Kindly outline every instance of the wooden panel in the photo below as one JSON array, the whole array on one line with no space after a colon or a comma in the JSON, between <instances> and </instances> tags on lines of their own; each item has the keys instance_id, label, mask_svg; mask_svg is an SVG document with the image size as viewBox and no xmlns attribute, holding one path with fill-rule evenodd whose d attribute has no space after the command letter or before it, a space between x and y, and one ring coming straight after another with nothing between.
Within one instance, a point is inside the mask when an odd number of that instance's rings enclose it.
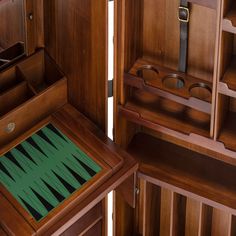
<instances>
[{"instance_id":1,"label":"wooden panel","mask_svg":"<svg viewBox=\"0 0 236 236\"><path fill-rule=\"evenodd\" d=\"M124 199L131 207L135 208L136 204L136 174L135 174L130 177L124 182L116 189L116 192L120 192L119 193Z\"/></svg>"},{"instance_id":2,"label":"wooden panel","mask_svg":"<svg viewBox=\"0 0 236 236\"><path fill-rule=\"evenodd\" d=\"M119 193L120 192L114 191L114 217L115 215L114 222L114 234L115 236L126 235L133 235L134 233L134 216L135 210L131 207L130 206Z\"/></svg>"},{"instance_id":3,"label":"wooden panel","mask_svg":"<svg viewBox=\"0 0 236 236\"><path fill-rule=\"evenodd\" d=\"M213 210L212 225L212 236L230 236L231 232L231 214L217 209L215 209Z\"/></svg>"},{"instance_id":4,"label":"wooden panel","mask_svg":"<svg viewBox=\"0 0 236 236\"><path fill-rule=\"evenodd\" d=\"M202 212L202 203L199 202L195 200L189 198L187 199L186 212L186 220L185 235L188 236L200 236L201 234L201 230Z\"/></svg>"},{"instance_id":5,"label":"wooden panel","mask_svg":"<svg viewBox=\"0 0 236 236\"><path fill-rule=\"evenodd\" d=\"M174 194L172 191L162 188L161 193L161 200L160 219L160 235L163 236L167 236L172 235L173 231L174 231L173 226L173 222L174 198Z\"/></svg>"},{"instance_id":6,"label":"wooden panel","mask_svg":"<svg viewBox=\"0 0 236 236\"><path fill-rule=\"evenodd\" d=\"M28 223L27 225L26 221L22 217L16 210L7 200L2 194L1 192L0 195L0 203L1 201L0 208L0 227L9 235L18 235L25 236L34 235L35 232L34 231Z\"/></svg>"},{"instance_id":7,"label":"wooden panel","mask_svg":"<svg viewBox=\"0 0 236 236\"><path fill-rule=\"evenodd\" d=\"M0 236L7 236L6 232L1 228L0 229Z\"/></svg>"},{"instance_id":8,"label":"wooden panel","mask_svg":"<svg viewBox=\"0 0 236 236\"><path fill-rule=\"evenodd\" d=\"M95 224L102 219L102 202L95 206L95 207L86 214L79 220L63 233L62 232L61 236L66 236L79 235L86 231Z\"/></svg>"},{"instance_id":9,"label":"wooden panel","mask_svg":"<svg viewBox=\"0 0 236 236\"><path fill-rule=\"evenodd\" d=\"M78 236L94 236L94 235L98 236L102 236L102 221L99 222L90 229L85 233Z\"/></svg>"},{"instance_id":10,"label":"wooden panel","mask_svg":"<svg viewBox=\"0 0 236 236\"><path fill-rule=\"evenodd\" d=\"M24 5L24 0L16 0L12 1L8 1L0 4L0 36L1 34L0 41L0 48L4 49L9 47L19 41L25 41L24 26L24 13L23 9Z\"/></svg>"},{"instance_id":11,"label":"wooden panel","mask_svg":"<svg viewBox=\"0 0 236 236\"><path fill-rule=\"evenodd\" d=\"M160 229L160 219L161 199L161 188L152 184L148 182L146 184L146 196L143 203L144 209L144 224L143 228L144 230L143 235L148 236L152 236L159 235Z\"/></svg>"},{"instance_id":12,"label":"wooden panel","mask_svg":"<svg viewBox=\"0 0 236 236\"><path fill-rule=\"evenodd\" d=\"M173 222L173 228L172 232L173 236L185 235L185 230L186 212L186 197L183 196L175 193L174 195L174 199Z\"/></svg>"},{"instance_id":13,"label":"wooden panel","mask_svg":"<svg viewBox=\"0 0 236 236\"><path fill-rule=\"evenodd\" d=\"M89 0L70 0L66 1L62 0L54 1L45 1L44 11L45 13L45 42L46 48L65 73L68 78L69 96L69 101L82 112L98 125L104 132L106 128L107 96L107 35L107 0L101 0L97 1Z\"/></svg>"}]
</instances>

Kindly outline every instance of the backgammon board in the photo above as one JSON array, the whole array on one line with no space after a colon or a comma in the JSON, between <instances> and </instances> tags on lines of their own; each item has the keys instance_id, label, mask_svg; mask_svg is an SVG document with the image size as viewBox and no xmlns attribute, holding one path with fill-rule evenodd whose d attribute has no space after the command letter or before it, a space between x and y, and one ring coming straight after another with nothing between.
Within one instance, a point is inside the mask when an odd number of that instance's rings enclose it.
<instances>
[{"instance_id":1,"label":"backgammon board","mask_svg":"<svg viewBox=\"0 0 236 236\"><path fill-rule=\"evenodd\" d=\"M80 189L85 184L94 178L103 168L84 152L70 139L61 131L52 124L48 124L35 133L18 145L0 157L0 181L3 185L35 220L39 221L46 217L49 213L67 199L75 192Z\"/></svg>"}]
</instances>

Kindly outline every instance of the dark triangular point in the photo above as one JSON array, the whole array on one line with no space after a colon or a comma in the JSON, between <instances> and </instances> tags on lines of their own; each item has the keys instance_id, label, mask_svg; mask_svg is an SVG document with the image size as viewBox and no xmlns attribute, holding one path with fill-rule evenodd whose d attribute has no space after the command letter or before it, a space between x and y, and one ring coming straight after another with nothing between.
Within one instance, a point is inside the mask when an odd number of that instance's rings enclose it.
<instances>
[{"instance_id":1,"label":"dark triangular point","mask_svg":"<svg viewBox=\"0 0 236 236\"><path fill-rule=\"evenodd\" d=\"M13 163L18 167L24 172L27 173L25 171L16 159L11 153L12 152L9 152L4 155Z\"/></svg>"},{"instance_id":2,"label":"dark triangular point","mask_svg":"<svg viewBox=\"0 0 236 236\"><path fill-rule=\"evenodd\" d=\"M45 181L42 179L41 179L46 186L58 201L61 202L65 200L65 197L56 190L50 185Z\"/></svg>"},{"instance_id":3,"label":"dark triangular point","mask_svg":"<svg viewBox=\"0 0 236 236\"><path fill-rule=\"evenodd\" d=\"M54 207L45 199L37 192L32 188L31 189L40 202L42 203L49 213Z\"/></svg>"},{"instance_id":4,"label":"dark triangular point","mask_svg":"<svg viewBox=\"0 0 236 236\"><path fill-rule=\"evenodd\" d=\"M64 186L68 191L68 192L72 194L76 189L72 186L60 176L56 173L53 171L52 171L54 174L58 179Z\"/></svg>"},{"instance_id":5,"label":"dark triangular point","mask_svg":"<svg viewBox=\"0 0 236 236\"><path fill-rule=\"evenodd\" d=\"M97 173L93 170L91 168L81 161L74 155L73 154L74 157L84 169L88 172L91 177L95 176L96 174Z\"/></svg>"},{"instance_id":6,"label":"dark triangular point","mask_svg":"<svg viewBox=\"0 0 236 236\"><path fill-rule=\"evenodd\" d=\"M24 204L25 206L34 218L38 221L43 217L42 215L33 208L32 208L30 204L29 204L23 199L19 196L18 196Z\"/></svg>"},{"instance_id":7,"label":"dark triangular point","mask_svg":"<svg viewBox=\"0 0 236 236\"><path fill-rule=\"evenodd\" d=\"M72 169L65 164L63 162L63 164L67 169L79 183L82 185L87 182L86 181L85 179L84 179Z\"/></svg>"},{"instance_id":8,"label":"dark triangular point","mask_svg":"<svg viewBox=\"0 0 236 236\"><path fill-rule=\"evenodd\" d=\"M40 130L37 132L37 136L38 135L43 139L50 144L56 149L58 149L56 147L50 139L44 134L42 130Z\"/></svg>"},{"instance_id":9,"label":"dark triangular point","mask_svg":"<svg viewBox=\"0 0 236 236\"><path fill-rule=\"evenodd\" d=\"M2 171L10 178L15 182L14 178L13 178L9 172L1 162L0 163L0 170Z\"/></svg>"},{"instance_id":10,"label":"dark triangular point","mask_svg":"<svg viewBox=\"0 0 236 236\"><path fill-rule=\"evenodd\" d=\"M31 146L32 146L40 152L45 156L47 157L47 156L43 151L38 145L32 138L33 137L31 137L26 140Z\"/></svg>"},{"instance_id":11,"label":"dark triangular point","mask_svg":"<svg viewBox=\"0 0 236 236\"><path fill-rule=\"evenodd\" d=\"M60 137L66 141L67 143L67 141L64 136L60 133L58 129L53 126L52 124L48 124L47 127L48 128L55 133Z\"/></svg>"},{"instance_id":12,"label":"dark triangular point","mask_svg":"<svg viewBox=\"0 0 236 236\"><path fill-rule=\"evenodd\" d=\"M26 151L22 145L21 144L17 146L16 149L20 152L32 162L36 165L38 164L33 160L33 159L28 153L27 151L26 153Z\"/></svg>"}]
</instances>

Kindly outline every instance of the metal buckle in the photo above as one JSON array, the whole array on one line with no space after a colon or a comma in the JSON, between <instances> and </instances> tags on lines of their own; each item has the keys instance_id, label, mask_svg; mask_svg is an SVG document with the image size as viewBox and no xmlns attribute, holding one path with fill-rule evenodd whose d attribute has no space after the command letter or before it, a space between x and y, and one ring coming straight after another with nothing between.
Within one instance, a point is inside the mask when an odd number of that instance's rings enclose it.
<instances>
[{"instance_id":1,"label":"metal buckle","mask_svg":"<svg viewBox=\"0 0 236 236\"><path fill-rule=\"evenodd\" d=\"M183 7L181 6L180 5L179 10L178 18L180 22L188 23L189 21L190 14L189 13L189 9L187 7ZM185 19L181 18L180 13L181 9L182 10L186 11L187 18Z\"/></svg>"}]
</instances>

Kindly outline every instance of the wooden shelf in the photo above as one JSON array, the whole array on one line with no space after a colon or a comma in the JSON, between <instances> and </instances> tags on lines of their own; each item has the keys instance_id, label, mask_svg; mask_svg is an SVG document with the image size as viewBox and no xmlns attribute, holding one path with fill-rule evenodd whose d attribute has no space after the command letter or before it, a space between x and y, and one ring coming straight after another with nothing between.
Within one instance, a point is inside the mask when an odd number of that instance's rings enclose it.
<instances>
[{"instance_id":1,"label":"wooden shelf","mask_svg":"<svg viewBox=\"0 0 236 236\"><path fill-rule=\"evenodd\" d=\"M147 123L152 126L159 125L187 134L195 133L209 138L210 124L210 115L187 107L183 105L177 103L146 92L139 90L134 92L132 99L131 97L124 106L120 106L119 109L120 113L129 118L131 117L136 119L139 124L146 126L146 122Z\"/></svg>"},{"instance_id":2,"label":"wooden shelf","mask_svg":"<svg viewBox=\"0 0 236 236\"><path fill-rule=\"evenodd\" d=\"M235 112L231 112L229 111L227 115L226 119L221 130L218 140L223 143L224 143L225 147L229 149L229 150L236 151L236 114Z\"/></svg>"},{"instance_id":3,"label":"wooden shelf","mask_svg":"<svg viewBox=\"0 0 236 236\"><path fill-rule=\"evenodd\" d=\"M232 59L232 60L223 77L222 81L220 81L219 86L219 92L222 94L233 97L236 97L236 57L235 55Z\"/></svg>"},{"instance_id":4,"label":"wooden shelf","mask_svg":"<svg viewBox=\"0 0 236 236\"><path fill-rule=\"evenodd\" d=\"M236 4L234 3L231 8L230 10L225 17L222 22L222 27L224 31L232 33L234 33L235 35L236 31Z\"/></svg>"},{"instance_id":5,"label":"wooden shelf","mask_svg":"<svg viewBox=\"0 0 236 236\"><path fill-rule=\"evenodd\" d=\"M167 142L155 138L143 133L138 133L131 142L128 148L128 152L138 160L140 164L140 172L144 174L166 183L191 192L229 207L235 209L236 203L236 167L208 157L189 150Z\"/></svg>"}]
</instances>

